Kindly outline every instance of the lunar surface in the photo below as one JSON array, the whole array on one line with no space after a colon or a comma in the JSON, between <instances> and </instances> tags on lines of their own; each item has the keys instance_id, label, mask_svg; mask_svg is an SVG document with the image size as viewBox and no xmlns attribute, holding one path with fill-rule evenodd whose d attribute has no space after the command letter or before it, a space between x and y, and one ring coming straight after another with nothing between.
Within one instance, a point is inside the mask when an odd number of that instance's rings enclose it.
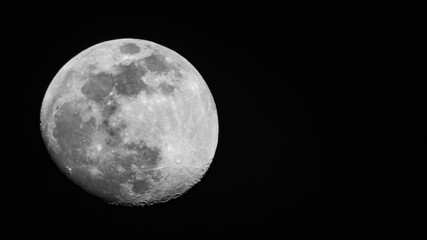
<instances>
[{"instance_id":1,"label":"lunar surface","mask_svg":"<svg viewBox=\"0 0 427 240\"><path fill-rule=\"evenodd\" d=\"M60 169L73 181L89 193L114 204L143 206L165 201L180 196L200 180L208 169L214 156L218 139L218 119L215 105L211 92L199 72L184 58L172 50L150 41L135 39L120 39L100 43L81 52L62 67L48 87L41 107L41 127L42 135L51 156Z\"/></svg>"}]
</instances>

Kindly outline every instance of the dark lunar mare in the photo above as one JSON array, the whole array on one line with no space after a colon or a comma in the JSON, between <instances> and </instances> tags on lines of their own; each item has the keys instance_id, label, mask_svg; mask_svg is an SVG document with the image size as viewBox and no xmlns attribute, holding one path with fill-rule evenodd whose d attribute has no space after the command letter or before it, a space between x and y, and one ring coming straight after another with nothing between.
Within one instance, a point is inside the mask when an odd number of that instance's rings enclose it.
<instances>
[{"instance_id":1,"label":"dark lunar mare","mask_svg":"<svg viewBox=\"0 0 427 240\"><path fill-rule=\"evenodd\" d=\"M116 100L114 99L110 99L112 100L107 100L107 101L101 104L102 110L102 117L105 119L107 119L113 115L119 108L119 106Z\"/></svg>"},{"instance_id":2,"label":"dark lunar mare","mask_svg":"<svg viewBox=\"0 0 427 240\"><path fill-rule=\"evenodd\" d=\"M167 62L165 57L162 55L158 53L152 53L151 55L144 58L143 59L144 62L148 70L155 73L160 74L167 73L173 71L175 77L174 81L178 81L183 77L179 70L179 68L175 65Z\"/></svg>"},{"instance_id":3,"label":"dark lunar mare","mask_svg":"<svg viewBox=\"0 0 427 240\"><path fill-rule=\"evenodd\" d=\"M67 88L67 84L71 81L77 73L74 69L69 69L65 74L65 75L58 88L58 91L54 93L51 101L47 108L45 116L41 116L46 122L50 116L53 116L54 108L55 104L60 97ZM42 127L45 133L47 132L47 123L45 123ZM46 142L48 144L49 144L47 140Z\"/></svg>"},{"instance_id":4,"label":"dark lunar mare","mask_svg":"<svg viewBox=\"0 0 427 240\"><path fill-rule=\"evenodd\" d=\"M163 56L155 53L154 53L149 56L145 57L144 60L146 66L150 71L158 73L158 74L168 72L170 69L170 67Z\"/></svg>"},{"instance_id":5,"label":"dark lunar mare","mask_svg":"<svg viewBox=\"0 0 427 240\"><path fill-rule=\"evenodd\" d=\"M154 181L159 181L160 179L159 175L156 175L157 171L153 170L158 166L160 159L160 149L155 147L148 147L142 140L139 144L133 143L125 144L123 148L130 150L134 150L136 153L126 156L121 156L117 155L116 162L124 169L129 172L132 172L132 165L139 167L147 168L143 171L146 178L142 179L137 179L133 172L132 176L134 180L132 183L133 185L132 190L136 193L142 194L143 193L150 189L151 185L147 178L147 177L151 176Z\"/></svg>"},{"instance_id":6,"label":"dark lunar mare","mask_svg":"<svg viewBox=\"0 0 427 240\"><path fill-rule=\"evenodd\" d=\"M53 136L57 141L57 142L60 147L62 152L65 153L67 160L75 162L75 161L82 160L78 150L82 148L85 141L89 141L89 134L94 131L96 123L95 119L93 117L88 121L83 123L80 112L72 107L73 102L63 104L55 116L55 127L53 130Z\"/></svg>"},{"instance_id":7,"label":"dark lunar mare","mask_svg":"<svg viewBox=\"0 0 427 240\"><path fill-rule=\"evenodd\" d=\"M133 192L141 194L150 189L151 184L146 178L137 180L135 174L132 169L132 164L142 167L153 168L157 166L160 154L160 149L156 148L148 148L144 142L138 144L125 144L124 148L137 151L136 153L125 157L116 156L113 160L112 164L107 167L98 169L103 173L101 177L91 175L87 170L86 165L92 165L97 166L95 162L88 161L84 156L84 152L78 149L84 150L84 143L90 140L90 134L97 130L94 117L89 122L81 124L82 119L79 111L73 108L73 102L63 104L55 118L56 127L53 134L61 148L61 158L68 162L72 169L72 180L89 192L99 197L108 201L118 201L116 195L120 193L120 184L131 181ZM119 135L120 130L111 127L106 119L101 124L109 134L107 141L122 140ZM106 117L111 117L117 109L116 103L106 105L103 111ZM124 172L117 172L116 165L122 166L125 170ZM154 176L154 171L146 171L145 177ZM98 125L98 131L100 130ZM118 144L113 145L118 146Z\"/></svg>"},{"instance_id":8,"label":"dark lunar mare","mask_svg":"<svg viewBox=\"0 0 427 240\"><path fill-rule=\"evenodd\" d=\"M150 189L151 185L148 179L143 179L141 180L136 180L131 184L133 184L132 189L135 193L142 194L148 190Z\"/></svg>"},{"instance_id":9,"label":"dark lunar mare","mask_svg":"<svg viewBox=\"0 0 427 240\"><path fill-rule=\"evenodd\" d=\"M102 72L94 75L90 74L88 82L82 86L81 91L87 98L96 102L101 102L105 97L109 95L113 88L114 75L113 77L113 75Z\"/></svg>"},{"instance_id":10,"label":"dark lunar mare","mask_svg":"<svg viewBox=\"0 0 427 240\"><path fill-rule=\"evenodd\" d=\"M129 143L124 145L125 148L136 152L137 153L129 156L128 156L126 160L131 162L138 166L143 166L151 168L157 166L160 155L160 149L156 147L149 147L145 144L146 143L142 141L138 144L134 143Z\"/></svg>"},{"instance_id":11,"label":"dark lunar mare","mask_svg":"<svg viewBox=\"0 0 427 240\"><path fill-rule=\"evenodd\" d=\"M137 180L131 164L147 169L143 171L145 177L151 176L154 181L159 181L158 171L154 170L160 162L160 149L155 147L148 147L144 141L122 145L123 141L120 136L121 131L127 127L124 123L114 127L110 123L111 117L118 111L120 107L115 99L110 93L114 91L119 95L127 97L133 97L144 91L148 94L153 94L156 89L158 94L169 96L176 90L176 86L163 82L154 90L148 86L140 79L149 71L163 73L172 69L161 55L154 54L139 61L127 65L121 64L117 65L118 74L104 73L88 74L88 81L82 86L81 91L88 99L93 101L102 109L101 116L103 121L96 123L94 119L82 125L82 119L79 112L64 104L59 115L55 120L57 126L54 130L54 136L58 141L65 158L76 166L72 171L77 182L90 192L109 200L117 200L114 195L120 192L120 184L131 180L133 191L141 194L150 189L151 185L147 178ZM88 163L78 149L82 149L83 144L90 141L89 136L95 131L103 131L107 134L106 145L112 148L122 146L127 149L136 151L135 153L125 156L116 155L111 165L107 168L99 169L104 177L94 177L86 170L78 167ZM117 172L117 164L125 169L124 173ZM146 66L138 64L144 62Z\"/></svg>"},{"instance_id":12,"label":"dark lunar mare","mask_svg":"<svg viewBox=\"0 0 427 240\"><path fill-rule=\"evenodd\" d=\"M121 45L119 49L122 54L132 55L136 54L140 52L140 47L138 46L134 43L128 43Z\"/></svg>"},{"instance_id":13,"label":"dark lunar mare","mask_svg":"<svg viewBox=\"0 0 427 240\"><path fill-rule=\"evenodd\" d=\"M120 184L125 183L128 179L132 178L133 173L130 172L118 173L112 170L103 170L103 177L95 177L88 174L87 170L79 168L75 168L73 171L74 181L81 186L90 193L95 195L103 199L110 201L115 201L119 200L116 196L120 191Z\"/></svg>"},{"instance_id":14,"label":"dark lunar mare","mask_svg":"<svg viewBox=\"0 0 427 240\"><path fill-rule=\"evenodd\" d=\"M127 65L119 65L120 73L115 76L114 83L118 94L126 96L133 96L139 94L143 90L147 90L148 86L140 79L146 74L146 70L142 66L138 66L134 63Z\"/></svg>"},{"instance_id":15,"label":"dark lunar mare","mask_svg":"<svg viewBox=\"0 0 427 240\"><path fill-rule=\"evenodd\" d=\"M119 69L117 74L112 74L103 72L95 74L89 74L87 83L85 83L81 89L81 92L89 99L99 103L103 102L115 88L118 95L129 97L133 97L137 95L143 90L147 95L151 95L156 90L161 94L168 96L172 95L177 88L176 86L165 82L163 82L155 89L147 85L141 78L149 71L159 74L167 73L173 70L176 73L180 72L171 64L167 63L165 57L154 52L152 55L146 57L126 65L121 63L117 64L115 68ZM178 83L180 79L175 77L173 81Z\"/></svg>"},{"instance_id":16,"label":"dark lunar mare","mask_svg":"<svg viewBox=\"0 0 427 240\"><path fill-rule=\"evenodd\" d=\"M117 65L119 73L113 74L102 72L95 74L89 74L87 83L85 83L81 89L81 91L87 98L96 102L100 103L106 99L115 87L117 94L129 97L134 96L138 94L143 90L147 90L148 86L140 79L147 73L143 66L136 65L135 63L132 63L128 65L121 64Z\"/></svg>"},{"instance_id":17,"label":"dark lunar mare","mask_svg":"<svg viewBox=\"0 0 427 240\"><path fill-rule=\"evenodd\" d=\"M176 87L172 85L165 82L161 82L163 83L159 84L158 88L160 89L161 94L166 95L164 96L168 96L172 95L176 88Z\"/></svg>"},{"instance_id":18,"label":"dark lunar mare","mask_svg":"<svg viewBox=\"0 0 427 240\"><path fill-rule=\"evenodd\" d=\"M110 147L118 147L123 141L123 140L120 135L120 132L127 127L125 123L118 124L120 125L116 127L114 127L108 124L108 122L104 120L100 128L106 132L108 136L106 140L106 145Z\"/></svg>"}]
</instances>

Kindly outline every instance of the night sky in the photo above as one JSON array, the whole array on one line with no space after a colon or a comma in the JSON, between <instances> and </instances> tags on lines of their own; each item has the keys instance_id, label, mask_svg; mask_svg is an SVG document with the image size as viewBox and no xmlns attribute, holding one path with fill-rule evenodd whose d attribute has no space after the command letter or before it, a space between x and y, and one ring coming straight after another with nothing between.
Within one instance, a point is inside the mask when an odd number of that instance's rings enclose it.
<instances>
[{"instance_id":1,"label":"night sky","mask_svg":"<svg viewBox=\"0 0 427 240\"><path fill-rule=\"evenodd\" d=\"M425 74L419 74L424 67L419 36L421 29L416 26L417 19L409 19L407 24L392 16L365 22L356 17L347 23L341 20L348 14L343 12L339 18L313 15L304 11L301 16L289 8L282 12L274 6L250 6L242 4L148 5L122 6L89 6L85 7L20 3L10 7L5 27L7 44L2 46L2 64L8 75L5 80L14 87L3 88L7 112L2 117L11 123L5 126L7 138L2 161L13 166L3 168L7 190L3 191L8 222L8 234L23 234L22 228L42 235L57 231L137 231L182 236L234 233L245 235L249 233L275 234L293 239L333 238L344 239L371 235L421 233L425 225L419 218L425 217L427 153L427 116ZM219 119L219 141L213 162L203 179L182 196L169 202L142 208L132 208L108 205L84 191L64 176L49 156L40 133L39 122L41 104L49 83L64 64L84 49L101 42L119 38L136 38L150 40L174 50L187 59L202 75L214 97Z\"/></svg>"}]
</instances>

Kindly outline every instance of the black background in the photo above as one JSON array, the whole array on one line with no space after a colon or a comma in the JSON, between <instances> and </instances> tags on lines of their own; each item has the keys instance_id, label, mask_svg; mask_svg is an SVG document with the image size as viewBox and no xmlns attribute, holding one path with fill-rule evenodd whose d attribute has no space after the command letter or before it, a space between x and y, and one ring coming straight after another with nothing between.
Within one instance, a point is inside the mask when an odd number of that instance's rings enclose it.
<instances>
[{"instance_id":1,"label":"black background","mask_svg":"<svg viewBox=\"0 0 427 240\"><path fill-rule=\"evenodd\" d=\"M334 15L304 6L297 11L289 6L205 3L189 4L130 4L126 1L96 6L70 4L19 4L5 8L6 43L2 47L4 66L8 75L7 81L12 87L4 89L7 108L4 118L11 121L6 130L8 138L3 161L13 167L3 167L6 187L3 199L10 200L5 211L8 220L7 233L14 234L93 233L108 236L115 233L133 233L137 236L165 235L206 237L214 233L225 235L230 232L245 235L249 233L276 234L280 237L342 239L374 235L419 234L425 226L426 180L427 147L425 142L427 129L425 75L418 74L424 67L416 15L402 11L385 16L374 10L366 22L366 14L350 13L347 8ZM220 129L217 150L209 170L202 180L182 196L169 202L143 208L108 205L84 192L65 177L50 159L39 130L40 108L46 89L55 75L66 62L83 50L97 43L118 38L137 38L153 41L176 51L192 63L204 78L214 97L218 112Z\"/></svg>"}]
</instances>

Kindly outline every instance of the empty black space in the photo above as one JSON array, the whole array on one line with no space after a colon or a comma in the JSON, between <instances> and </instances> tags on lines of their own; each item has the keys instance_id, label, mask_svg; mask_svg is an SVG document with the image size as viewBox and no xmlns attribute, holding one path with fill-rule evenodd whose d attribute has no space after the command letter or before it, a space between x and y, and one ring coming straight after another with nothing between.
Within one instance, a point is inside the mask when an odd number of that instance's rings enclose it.
<instances>
[{"instance_id":1,"label":"empty black space","mask_svg":"<svg viewBox=\"0 0 427 240\"><path fill-rule=\"evenodd\" d=\"M417 220L425 215L426 185L426 90L422 48L418 14L405 14L405 10L388 11L382 8L368 13L350 11L354 6L330 14L315 7L271 6L267 4L205 3L191 4L131 4L123 3L85 6L16 3L10 10L4 37L10 43L2 45L3 68L8 75L3 80L5 107L3 118L11 121L5 128L8 134L2 162L13 166L3 168L7 178L3 185L13 188L3 192L8 201L8 232L19 234L21 228L40 234L55 230L69 233L71 229L108 234L115 229L137 231L139 237L161 233L183 236L236 233L245 235L249 233L275 234L292 239L346 239L354 237L394 235L401 233L422 233L423 223ZM107 205L84 192L65 177L49 157L39 130L40 107L47 87L59 69L76 54L97 43L118 38L137 38L150 40L174 50L190 61L203 77L214 97L219 119L219 140L214 160L203 179L181 197L168 202L146 208L128 208Z\"/></svg>"}]
</instances>

